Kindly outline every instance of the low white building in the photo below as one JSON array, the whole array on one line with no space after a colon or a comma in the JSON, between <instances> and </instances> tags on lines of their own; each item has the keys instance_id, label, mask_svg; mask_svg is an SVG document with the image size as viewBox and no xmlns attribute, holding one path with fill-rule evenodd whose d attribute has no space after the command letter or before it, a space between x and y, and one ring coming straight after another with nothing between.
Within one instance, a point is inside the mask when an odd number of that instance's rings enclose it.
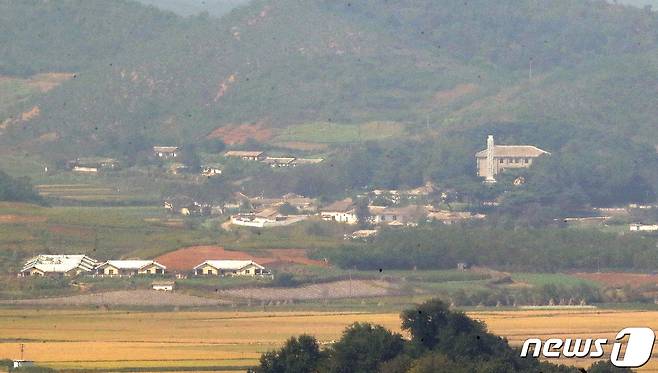
<instances>
[{"instance_id":1,"label":"low white building","mask_svg":"<svg viewBox=\"0 0 658 373\"><path fill-rule=\"evenodd\" d=\"M270 272L260 265L251 260L207 260L202 263L194 267L194 275L229 276L258 276L269 275Z\"/></svg>"},{"instance_id":2,"label":"low white building","mask_svg":"<svg viewBox=\"0 0 658 373\"><path fill-rule=\"evenodd\" d=\"M175 282L173 281L154 281L152 284L152 289L158 291L173 291L175 287Z\"/></svg>"},{"instance_id":3,"label":"low white building","mask_svg":"<svg viewBox=\"0 0 658 373\"><path fill-rule=\"evenodd\" d=\"M153 146L153 152L156 157L163 159L171 159L178 158L180 154L181 148L177 146Z\"/></svg>"},{"instance_id":4,"label":"low white building","mask_svg":"<svg viewBox=\"0 0 658 373\"><path fill-rule=\"evenodd\" d=\"M637 232L658 232L658 224L653 224L649 225L645 224L630 224L630 231Z\"/></svg>"},{"instance_id":5,"label":"low white building","mask_svg":"<svg viewBox=\"0 0 658 373\"><path fill-rule=\"evenodd\" d=\"M21 277L54 275L73 276L83 273L93 271L98 264L96 260L84 255L39 255L28 260L19 273Z\"/></svg>"},{"instance_id":6,"label":"low white building","mask_svg":"<svg viewBox=\"0 0 658 373\"><path fill-rule=\"evenodd\" d=\"M347 198L347 199L340 201L335 202L321 209L320 215L323 220L349 224L352 225L358 223L358 217L356 213L356 207L353 202L351 198Z\"/></svg>"},{"instance_id":7,"label":"low white building","mask_svg":"<svg viewBox=\"0 0 658 373\"><path fill-rule=\"evenodd\" d=\"M35 366L34 362L30 360L24 360L20 359L18 360L13 360L13 368L18 368L31 367Z\"/></svg>"}]
</instances>

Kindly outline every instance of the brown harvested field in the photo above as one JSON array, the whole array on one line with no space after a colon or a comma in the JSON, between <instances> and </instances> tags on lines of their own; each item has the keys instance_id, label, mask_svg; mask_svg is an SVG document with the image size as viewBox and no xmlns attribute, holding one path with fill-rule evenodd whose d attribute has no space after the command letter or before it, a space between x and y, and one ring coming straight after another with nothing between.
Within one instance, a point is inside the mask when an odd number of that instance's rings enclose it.
<instances>
[{"instance_id":1,"label":"brown harvested field","mask_svg":"<svg viewBox=\"0 0 658 373\"><path fill-rule=\"evenodd\" d=\"M366 280L354 280L350 281L340 281L309 285L292 288L250 288L223 290L219 292L220 296L230 298L253 299L267 301L296 300L309 300L369 297L395 295L399 293L399 288L392 284L384 281Z\"/></svg>"},{"instance_id":2,"label":"brown harvested field","mask_svg":"<svg viewBox=\"0 0 658 373\"><path fill-rule=\"evenodd\" d=\"M242 144L248 139L251 138L261 142L266 142L272 138L273 136L271 129L264 127L262 123L252 124L230 125L220 127L212 131L208 136L208 138L213 138L220 139L225 143L229 145Z\"/></svg>"},{"instance_id":3,"label":"brown harvested field","mask_svg":"<svg viewBox=\"0 0 658 373\"><path fill-rule=\"evenodd\" d=\"M20 215L9 214L0 215L0 224L20 224L37 223L41 223L47 221L47 217L42 216Z\"/></svg>"},{"instance_id":4,"label":"brown harvested field","mask_svg":"<svg viewBox=\"0 0 658 373\"><path fill-rule=\"evenodd\" d=\"M281 345L288 337L305 333L315 335L323 345L339 338L343 328L354 322L372 322L400 332L400 319L397 313L317 312L313 311L293 312L172 312L0 309L0 328L3 332L3 338L0 342L0 358L17 358L20 340L24 340L26 357L46 366L57 368L82 368L107 370L113 368L162 367L189 367L190 372L201 366L248 366L256 364L261 353ZM563 310L499 311L483 310L468 313L471 317L484 321L491 332L507 337L513 345L518 346L527 338L569 337L574 338L601 337L611 339L621 328L632 325L658 329L658 311ZM657 371L658 357L654 357L640 372ZM594 360L584 359L578 361L562 359L561 363L589 366Z\"/></svg>"},{"instance_id":5,"label":"brown harvested field","mask_svg":"<svg viewBox=\"0 0 658 373\"><path fill-rule=\"evenodd\" d=\"M658 275L635 273L611 272L604 272L602 273L574 273L573 276L583 279L596 282L606 286L617 287L622 287L628 285L632 287L637 287L650 284L658 284Z\"/></svg>"},{"instance_id":6,"label":"brown harvested field","mask_svg":"<svg viewBox=\"0 0 658 373\"><path fill-rule=\"evenodd\" d=\"M0 304L27 305L81 306L132 306L136 307L143 306L153 307L164 306L187 306L191 307L204 306L224 305L229 302L221 299L212 299L171 292L161 292L150 290L132 290L130 291L117 291L61 297L35 299L17 300L0 301Z\"/></svg>"},{"instance_id":7,"label":"brown harvested field","mask_svg":"<svg viewBox=\"0 0 658 373\"><path fill-rule=\"evenodd\" d=\"M246 252L227 250L222 247L214 246L194 246L180 249L160 256L154 259L158 262L166 266L169 270L178 271L190 271L195 266L206 260L215 260L219 259L234 260L252 260L262 265L270 265L284 263L308 265L325 265L321 261L310 259L306 256L305 250L301 249L272 249L261 252L265 255L252 255Z\"/></svg>"}]
</instances>

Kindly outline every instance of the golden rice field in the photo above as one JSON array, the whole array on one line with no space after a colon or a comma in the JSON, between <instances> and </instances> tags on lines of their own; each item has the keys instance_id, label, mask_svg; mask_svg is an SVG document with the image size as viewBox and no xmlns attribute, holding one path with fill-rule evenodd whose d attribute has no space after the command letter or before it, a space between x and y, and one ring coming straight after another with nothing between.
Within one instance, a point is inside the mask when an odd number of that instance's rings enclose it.
<instances>
[{"instance_id":1,"label":"golden rice field","mask_svg":"<svg viewBox=\"0 0 658 373\"><path fill-rule=\"evenodd\" d=\"M351 323L367 321L383 325L393 330L399 330L399 316L393 313L269 312L148 312L65 310L18 310L2 309L0 313L0 328L2 335L0 342L0 358L18 358L20 342L25 344L25 358L35 360L38 364L58 368L138 368L178 367L192 370L196 367L215 367L219 372L223 366L228 371L255 365L261 353L278 346L290 336L305 333L314 335L324 344L338 338L344 327ZM618 330L630 326L648 326L658 330L658 312L587 310L569 311L559 310L476 312L470 316L486 322L492 332L505 336L515 345L529 337L604 337L612 339ZM658 356L641 371L658 371ZM577 365L588 366L593 361L578 361Z\"/></svg>"}]
</instances>

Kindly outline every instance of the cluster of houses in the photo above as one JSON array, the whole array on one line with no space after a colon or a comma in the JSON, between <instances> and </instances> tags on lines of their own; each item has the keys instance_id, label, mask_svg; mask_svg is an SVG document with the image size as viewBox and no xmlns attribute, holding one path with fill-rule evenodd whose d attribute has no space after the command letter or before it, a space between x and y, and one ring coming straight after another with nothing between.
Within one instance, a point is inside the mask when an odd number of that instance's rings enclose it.
<instances>
[{"instance_id":1,"label":"cluster of houses","mask_svg":"<svg viewBox=\"0 0 658 373\"><path fill-rule=\"evenodd\" d=\"M274 168L289 167L295 167L298 165L317 164L323 162L323 158L299 158L291 156L276 157L268 156L264 151L247 151L233 150L225 153L224 156L228 158L234 158L246 161L252 161L261 162Z\"/></svg>"},{"instance_id":2,"label":"cluster of houses","mask_svg":"<svg viewBox=\"0 0 658 373\"><path fill-rule=\"evenodd\" d=\"M39 255L27 260L19 273L19 277L48 276L56 275L67 276L90 275L108 277L130 277L140 275L162 276L166 274L166 266L152 260L111 260L100 262L85 255ZM251 260L205 260L190 270L194 275L235 276L262 276L272 274L266 268Z\"/></svg>"}]
</instances>

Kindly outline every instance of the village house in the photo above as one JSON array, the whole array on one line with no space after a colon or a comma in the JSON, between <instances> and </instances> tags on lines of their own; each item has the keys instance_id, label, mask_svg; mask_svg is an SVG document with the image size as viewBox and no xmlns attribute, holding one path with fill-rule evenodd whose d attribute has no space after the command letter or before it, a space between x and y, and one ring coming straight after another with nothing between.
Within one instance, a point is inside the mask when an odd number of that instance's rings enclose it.
<instances>
[{"instance_id":1,"label":"village house","mask_svg":"<svg viewBox=\"0 0 658 373\"><path fill-rule=\"evenodd\" d=\"M164 200L163 207L170 212L174 214L179 214L183 216L206 216L216 214L221 214L221 207L218 211L212 204L199 202L188 196L181 195L181 196L170 197Z\"/></svg>"},{"instance_id":2,"label":"village house","mask_svg":"<svg viewBox=\"0 0 658 373\"><path fill-rule=\"evenodd\" d=\"M174 159L179 157L181 149L177 146L153 146L153 152L156 157L163 159Z\"/></svg>"},{"instance_id":3,"label":"village house","mask_svg":"<svg viewBox=\"0 0 658 373\"><path fill-rule=\"evenodd\" d=\"M152 260L109 260L99 265L96 270L98 275L102 276L117 277L129 277L137 275L162 275L165 273L166 267Z\"/></svg>"},{"instance_id":4,"label":"village house","mask_svg":"<svg viewBox=\"0 0 658 373\"><path fill-rule=\"evenodd\" d=\"M278 227L290 225L308 219L308 215L286 215L280 214L276 208L270 207L254 213L240 214L231 216L231 224L239 226L258 228Z\"/></svg>"},{"instance_id":5,"label":"village house","mask_svg":"<svg viewBox=\"0 0 658 373\"><path fill-rule=\"evenodd\" d=\"M85 255L39 255L28 260L24 265L19 273L20 277L58 275L65 276L75 276L84 273L93 271L97 264L97 261Z\"/></svg>"},{"instance_id":6,"label":"village house","mask_svg":"<svg viewBox=\"0 0 658 373\"><path fill-rule=\"evenodd\" d=\"M230 158L238 158L247 161L261 161L265 160L266 156L264 152L260 151L229 151L225 153L225 157Z\"/></svg>"},{"instance_id":7,"label":"village house","mask_svg":"<svg viewBox=\"0 0 658 373\"><path fill-rule=\"evenodd\" d=\"M495 145L493 136L489 135L487 141L487 148L477 153L476 152L477 172L477 176L485 178L485 182L492 183L496 182L496 175L508 169L512 169L529 168L536 159L544 155L550 155L550 153L531 145Z\"/></svg>"},{"instance_id":8,"label":"village house","mask_svg":"<svg viewBox=\"0 0 658 373\"><path fill-rule=\"evenodd\" d=\"M258 276L269 275L270 273L266 268L251 260L207 260L202 263L194 267L194 274L197 275L228 276Z\"/></svg>"},{"instance_id":9,"label":"village house","mask_svg":"<svg viewBox=\"0 0 658 373\"><path fill-rule=\"evenodd\" d=\"M316 211L318 207L317 204L317 200L312 198L305 197L297 194L291 193L282 196L282 203L287 203L301 211L307 211L312 212Z\"/></svg>"},{"instance_id":10,"label":"village house","mask_svg":"<svg viewBox=\"0 0 658 373\"><path fill-rule=\"evenodd\" d=\"M111 171L118 170L120 166L119 162L115 159L111 158L89 157L83 157L68 162L67 166L71 171L81 173L96 174L102 171Z\"/></svg>"},{"instance_id":11,"label":"village house","mask_svg":"<svg viewBox=\"0 0 658 373\"><path fill-rule=\"evenodd\" d=\"M186 172L188 168L186 165L180 162L172 162L167 168L167 173L173 175L179 175Z\"/></svg>"},{"instance_id":12,"label":"village house","mask_svg":"<svg viewBox=\"0 0 658 373\"><path fill-rule=\"evenodd\" d=\"M368 206L370 217L370 222L373 224L384 225L394 223L399 223L403 225L411 225L416 223L427 215L427 210L424 206L412 205L402 207Z\"/></svg>"},{"instance_id":13,"label":"village house","mask_svg":"<svg viewBox=\"0 0 658 373\"><path fill-rule=\"evenodd\" d=\"M343 200L338 201L326 206L320 210L320 215L323 220L350 224L350 225L358 223L358 218L356 212L356 206L351 198L347 198Z\"/></svg>"},{"instance_id":14,"label":"village house","mask_svg":"<svg viewBox=\"0 0 658 373\"><path fill-rule=\"evenodd\" d=\"M268 165L273 168L290 167L294 167L296 164L293 162L297 159L293 157L266 157L262 162Z\"/></svg>"},{"instance_id":15,"label":"village house","mask_svg":"<svg viewBox=\"0 0 658 373\"><path fill-rule=\"evenodd\" d=\"M475 220L481 220L486 218L486 215L482 214L474 214L470 212L464 211L435 210L431 209L430 210L427 216L428 220L432 220L440 222L447 225L453 224L466 221Z\"/></svg>"},{"instance_id":16,"label":"village house","mask_svg":"<svg viewBox=\"0 0 658 373\"><path fill-rule=\"evenodd\" d=\"M222 174L222 169L220 165L203 165L201 168L201 175L207 177L211 177L218 176Z\"/></svg>"}]
</instances>

